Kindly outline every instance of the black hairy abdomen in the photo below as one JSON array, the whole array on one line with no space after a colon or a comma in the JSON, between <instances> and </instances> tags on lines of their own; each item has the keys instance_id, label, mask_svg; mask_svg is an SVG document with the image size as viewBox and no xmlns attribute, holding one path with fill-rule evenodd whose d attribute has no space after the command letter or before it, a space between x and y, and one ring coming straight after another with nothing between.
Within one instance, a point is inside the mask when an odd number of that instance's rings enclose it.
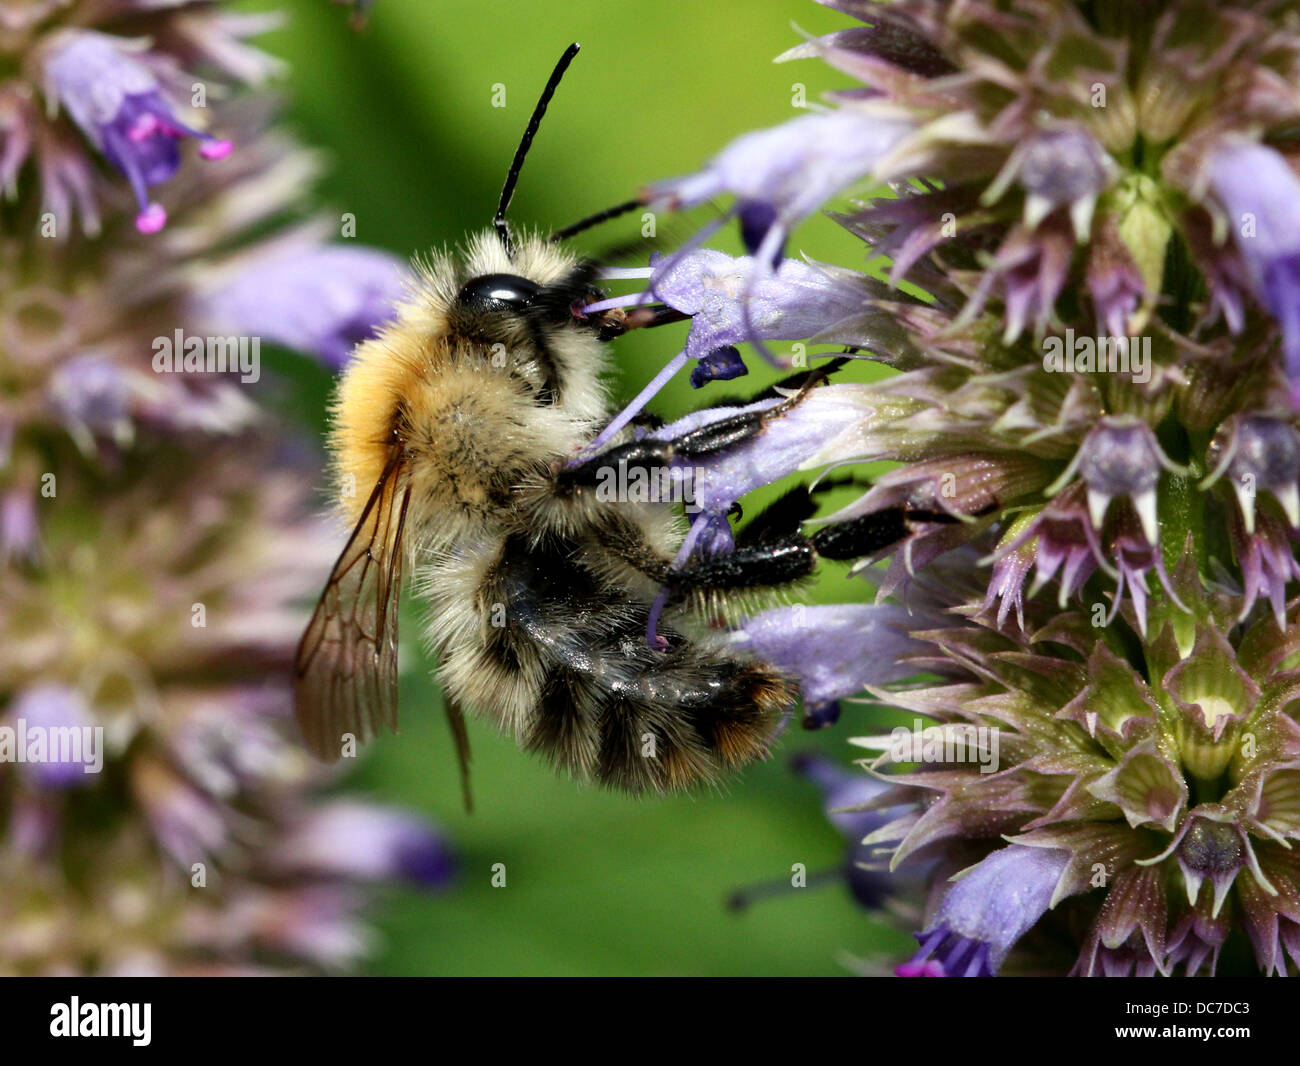
<instances>
[{"instance_id":1,"label":"black hairy abdomen","mask_svg":"<svg viewBox=\"0 0 1300 1066\"><path fill-rule=\"evenodd\" d=\"M497 562L488 572L479 602L503 605L504 624L487 629L487 654L503 670L523 672L539 679L535 711L520 741L576 776L632 791L665 791L692 785L764 754L781 711L791 706L795 693L789 682L765 666L743 660L729 648L689 637L663 621L657 630L668 646L651 649L645 632L649 605L627 590L595 577L589 553L596 549L579 541L553 538L538 545L521 535L506 539Z\"/></svg>"}]
</instances>

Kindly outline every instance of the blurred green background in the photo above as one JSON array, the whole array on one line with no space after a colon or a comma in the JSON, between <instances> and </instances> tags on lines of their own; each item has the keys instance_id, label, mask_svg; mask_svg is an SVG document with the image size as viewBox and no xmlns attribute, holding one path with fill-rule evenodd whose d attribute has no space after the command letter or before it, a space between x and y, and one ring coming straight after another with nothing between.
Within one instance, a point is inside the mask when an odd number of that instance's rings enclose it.
<instances>
[{"instance_id":1,"label":"blurred green background","mask_svg":"<svg viewBox=\"0 0 1300 1066\"><path fill-rule=\"evenodd\" d=\"M541 87L564 46L577 39L583 47L552 105L528 160L511 212L514 224L552 229L626 198L646 182L693 170L737 134L793 118L800 84L809 102L846 81L815 59L776 65L770 59L801 41L798 29L822 34L849 20L808 0L714 0L706 4L652 0L520 0L502 5L473 0L378 0L362 33L349 32L345 10L318 0L251 0L249 8L288 10L289 22L261 43L290 64L283 86L290 124L328 159L318 199L333 211L355 214L358 240L406 255L453 242L489 222L508 163ZM838 729L814 735L792 728L774 758L714 792L683 798L635 800L564 781L481 723L472 723L476 812L461 811L456 769L437 690L417 650L415 606L406 605L400 735L376 742L341 786L428 813L452 833L463 864L457 888L439 898L403 892L388 898L378 920L383 939L370 972L397 975L846 975L849 956L910 954L913 941L854 907L842 885L791 893L735 915L723 906L729 891L755 883L789 878L795 862L814 873L842 863L845 843L824 819L815 790L786 769L792 752L815 745L845 760L863 712L849 707ZM684 325L627 337L614 347L627 399L681 346ZM332 379L312 364L281 354L281 370L294 386L282 409L319 437ZM861 266L863 246L825 219L815 219L798 234L789 252ZM682 376L653 406L670 417L707 402L708 391L693 393ZM640 224L632 216L581 238L593 252L634 235ZM781 375L750 358L751 375L724 388L756 392ZM818 596L865 597L869 590L833 574L815 591ZM668 225L682 236L709 217L707 212ZM506 888L490 885L495 863L506 864ZM493 86L505 85L507 107L492 107ZM739 251L730 232L713 245ZM848 377L871 376L871 368L854 366Z\"/></svg>"}]
</instances>

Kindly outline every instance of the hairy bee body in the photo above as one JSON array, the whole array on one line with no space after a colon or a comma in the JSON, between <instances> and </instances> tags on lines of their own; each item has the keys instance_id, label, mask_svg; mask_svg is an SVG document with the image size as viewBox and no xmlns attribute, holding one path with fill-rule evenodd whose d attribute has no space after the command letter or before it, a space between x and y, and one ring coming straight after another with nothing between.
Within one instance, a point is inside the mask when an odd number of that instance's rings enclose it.
<instances>
[{"instance_id":1,"label":"hairy bee body","mask_svg":"<svg viewBox=\"0 0 1300 1066\"><path fill-rule=\"evenodd\" d=\"M525 241L512 260L490 230L474 238L462 261L446 254L419 268L416 289L398 310L394 324L357 348L340 384L333 406L330 448L336 482L348 522L354 526L366 501L365 490L378 482L398 437L413 461L408 472L413 493L409 516L420 528L420 543L435 548L485 531L517 511L516 489L547 474L545 463L552 457L569 456L596 432L606 415L607 394L600 376L603 346L592 331L548 328L544 342L564 377L563 403L541 406L534 402L543 373L533 337L504 314L490 337L467 333L456 309L458 291L469 278L515 273L543 286L561 281L574 269L576 259L555 245L538 240Z\"/></svg>"},{"instance_id":2,"label":"hairy bee body","mask_svg":"<svg viewBox=\"0 0 1300 1066\"><path fill-rule=\"evenodd\" d=\"M363 740L396 720L396 588L407 566L427 610L427 640L449 708L486 715L502 730L577 778L638 792L686 788L764 755L782 711L793 703L796 688L776 671L747 659L682 606L670 604L660 620L656 647L647 638L647 617L683 534L682 521L667 504L604 501L580 487L560 489L557 474L608 421L604 339L619 329L619 311L588 318L579 310L594 295L583 263L555 244L532 238L508 248L490 230L473 239L464 256L435 259L390 327L358 348L343 378L334 407L330 446L341 508L354 531L300 648L298 711L316 753L337 758L346 733Z\"/></svg>"}]
</instances>

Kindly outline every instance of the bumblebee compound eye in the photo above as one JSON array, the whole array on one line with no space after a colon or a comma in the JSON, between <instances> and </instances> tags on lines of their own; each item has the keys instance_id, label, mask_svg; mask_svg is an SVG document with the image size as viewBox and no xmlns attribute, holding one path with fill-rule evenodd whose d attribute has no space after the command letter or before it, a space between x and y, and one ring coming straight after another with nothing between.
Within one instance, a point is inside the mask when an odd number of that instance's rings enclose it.
<instances>
[{"instance_id":1,"label":"bumblebee compound eye","mask_svg":"<svg viewBox=\"0 0 1300 1066\"><path fill-rule=\"evenodd\" d=\"M521 312L530 306L541 291L541 287L529 279L509 274L492 274L471 279L459 291L456 299L459 307L469 312L495 312L510 311Z\"/></svg>"}]
</instances>

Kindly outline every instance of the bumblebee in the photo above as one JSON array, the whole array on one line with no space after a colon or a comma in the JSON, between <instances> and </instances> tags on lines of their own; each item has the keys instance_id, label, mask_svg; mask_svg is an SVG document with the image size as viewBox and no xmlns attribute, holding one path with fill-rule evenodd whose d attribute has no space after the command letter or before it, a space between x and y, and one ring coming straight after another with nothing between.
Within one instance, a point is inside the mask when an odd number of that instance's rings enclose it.
<instances>
[{"instance_id":1,"label":"bumblebee","mask_svg":"<svg viewBox=\"0 0 1300 1066\"><path fill-rule=\"evenodd\" d=\"M563 242L578 225L550 237L516 236L504 218L522 161L575 46L566 51L541 97L514 160L491 228L473 237L462 254L433 257L390 326L355 350L333 403L329 444L339 504L353 530L300 643L296 663L296 713L309 746L321 758L338 759L350 737L361 742L396 726L399 591L407 572L427 610L427 635L464 768L468 758L463 712L486 715L505 733L579 779L632 791L667 792L710 781L765 754L781 717L798 695L794 680L744 656L692 610L690 592L783 583L806 575L814 564L811 546L763 545L676 568L671 564L685 531L671 503L602 502L589 488L609 463L660 467L675 459L707 456L752 436L781 410L732 416L670 441L633 440L629 428L597 456L574 460L613 414L604 377L608 342L634 325L620 309L587 316L581 309L599 298L596 264L567 250ZM673 593L651 643L645 634L651 605L663 588ZM611 217L630 204L585 219L581 226Z\"/></svg>"}]
</instances>

